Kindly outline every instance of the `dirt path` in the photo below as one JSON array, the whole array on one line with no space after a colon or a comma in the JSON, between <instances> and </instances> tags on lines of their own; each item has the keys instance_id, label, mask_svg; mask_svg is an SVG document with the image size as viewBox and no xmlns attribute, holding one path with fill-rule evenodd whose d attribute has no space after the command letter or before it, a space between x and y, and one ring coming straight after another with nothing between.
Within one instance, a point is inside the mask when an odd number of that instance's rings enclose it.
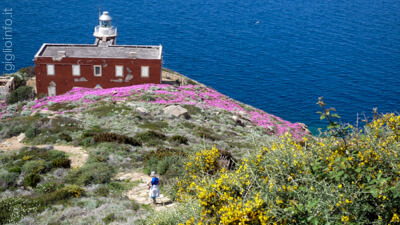
<instances>
[{"instance_id":1,"label":"dirt path","mask_svg":"<svg viewBox=\"0 0 400 225\"><path fill-rule=\"evenodd\" d=\"M62 145L52 145L55 150L62 151L68 154L69 158L71 161L71 166L72 168L76 168L81 166L87 161L88 155L81 147L77 147ZM24 133L19 135L20 136L10 138L5 140L1 143L0 144L0 150L7 151L18 150L23 147L32 147L28 145L25 145L22 141L25 137ZM50 146L50 145L39 145L35 147L37 147L42 148Z\"/></svg>"},{"instance_id":2,"label":"dirt path","mask_svg":"<svg viewBox=\"0 0 400 225\"><path fill-rule=\"evenodd\" d=\"M114 179L117 180L128 180L132 182L139 181L139 185L127 192L127 197L131 200L133 200L140 204L147 204L152 205L152 201L149 197L149 192L147 184L148 181L151 180L151 177L143 173L139 172L131 172L129 173L120 173L116 175ZM154 205L155 210L162 210L167 208L172 207L175 205L168 197L163 195L161 193L159 198L156 199L157 203L158 204Z\"/></svg>"}]
</instances>

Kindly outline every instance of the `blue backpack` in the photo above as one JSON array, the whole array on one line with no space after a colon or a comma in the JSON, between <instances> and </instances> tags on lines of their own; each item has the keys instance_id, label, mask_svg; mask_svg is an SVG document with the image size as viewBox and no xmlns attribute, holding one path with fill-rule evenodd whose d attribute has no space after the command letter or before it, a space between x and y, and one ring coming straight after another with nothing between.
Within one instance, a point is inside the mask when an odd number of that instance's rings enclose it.
<instances>
[{"instance_id":1,"label":"blue backpack","mask_svg":"<svg viewBox=\"0 0 400 225\"><path fill-rule=\"evenodd\" d=\"M151 183L153 185L158 185L159 183L159 179L155 177L153 177Z\"/></svg>"}]
</instances>

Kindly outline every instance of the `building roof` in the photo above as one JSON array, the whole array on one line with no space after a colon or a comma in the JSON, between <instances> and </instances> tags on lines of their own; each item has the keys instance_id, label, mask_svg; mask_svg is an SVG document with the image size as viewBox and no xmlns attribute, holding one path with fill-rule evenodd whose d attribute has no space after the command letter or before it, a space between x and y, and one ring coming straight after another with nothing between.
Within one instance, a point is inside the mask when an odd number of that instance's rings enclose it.
<instances>
[{"instance_id":1,"label":"building roof","mask_svg":"<svg viewBox=\"0 0 400 225\"><path fill-rule=\"evenodd\" d=\"M161 59L162 53L162 46L150 46L128 45L106 45L96 44L92 45L70 44L50 44L44 43L35 56L35 57L50 57L59 58L61 53L65 52L65 57L82 58L126 58L149 59Z\"/></svg>"}]
</instances>

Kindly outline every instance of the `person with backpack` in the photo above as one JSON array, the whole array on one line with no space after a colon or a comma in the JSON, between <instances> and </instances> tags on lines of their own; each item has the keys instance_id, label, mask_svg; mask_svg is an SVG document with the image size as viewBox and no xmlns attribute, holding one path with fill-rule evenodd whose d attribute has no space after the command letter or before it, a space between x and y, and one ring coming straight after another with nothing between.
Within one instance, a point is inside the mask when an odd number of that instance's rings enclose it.
<instances>
[{"instance_id":1,"label":"person with backpack","mask_svg":"<svg viewBox=\"0 0 400 225\"><path fill-rule=\"evenodd\" d=\"M159 178L156 175L155 171L152 171L150 176L153 178L146 184L149 186L149 197L152 198L153 202L153 204L156 204L156 198L160 196L159 182Z\"/></svg>"}]
</instances>

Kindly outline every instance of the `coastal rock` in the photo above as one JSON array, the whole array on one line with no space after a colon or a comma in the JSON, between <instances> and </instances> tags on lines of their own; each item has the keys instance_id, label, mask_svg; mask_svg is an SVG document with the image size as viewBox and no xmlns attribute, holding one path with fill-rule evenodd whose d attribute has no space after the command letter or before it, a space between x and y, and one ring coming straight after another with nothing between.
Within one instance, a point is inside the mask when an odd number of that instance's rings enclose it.
<instances>
[{"instance_id":1,"label":"coastal rock","mask_svg":"<svg viewBox=\"0 0 400 225\"><path fill-rule=\"evenodd\" d=\"M22 133L18 136L17 137L17 141L20 142L26 137L24 133Z\"/></svg>"},{"instance_id":2,"label":"coastal rock","mask_svg":"<svg viewBox=\"0 0 400 225\"><path fill-rule=\"evenodd\" d=\"M149 113L147 109L143 107L137 107L135 111L140 114L143 115L148 115Z\"/></svg>"},{"instance_id":3,"label":"coastal rock","mask_svg":"<svg viewBox=\"0 0 400 225\"><path fill-rule=\"evenodd\" d=\"M306 124L302 123L297 123L304 132L306 135L312 134L311 133L308 129L308 126Z\"/></svg>"},{"instance_id":4,"label":"coastal rock","mask_svg":"<svg viewBox=\"0 0 400 225\"><path fill-rule=\"evenodd\" d=\"M233 120L237 125L244 126L244 124L242 120L241 119L240 120L238 116L234 115L232 117Z\"/></svg>"},{"instance_id":5,"label":"coastal rock","mask_svg":"<svg viewBox=\"0 0 400 225\"><path fill-rule=\"evenodd\" d=\"M243 111L240 111L237 113L240 118L247 121L251 121L251 117L249 116L247 112Z\"/></svg>"},{"instance_id":6,"label":"coastal rock","mask_svg":"<svg viewBox=\"0 0 400 225\"><path fill-rule=\"evenodd\" d=\"M54 146L52 145L45 145L40 148L42 148L47 150L51 150L54 149Z\"/></svg>"},{"instance_id":7,"label":"coastal rock","mask_svg":"<svg viewBox=\"0 0 400 225\"><path fill-rule=\"evenodd\" d=\"M165 114L174 116L175 117L183 117L187 119L189 118L188 110L178 105L171 105L166 107L163 110Z\"/></svg>"}]
</instances>

